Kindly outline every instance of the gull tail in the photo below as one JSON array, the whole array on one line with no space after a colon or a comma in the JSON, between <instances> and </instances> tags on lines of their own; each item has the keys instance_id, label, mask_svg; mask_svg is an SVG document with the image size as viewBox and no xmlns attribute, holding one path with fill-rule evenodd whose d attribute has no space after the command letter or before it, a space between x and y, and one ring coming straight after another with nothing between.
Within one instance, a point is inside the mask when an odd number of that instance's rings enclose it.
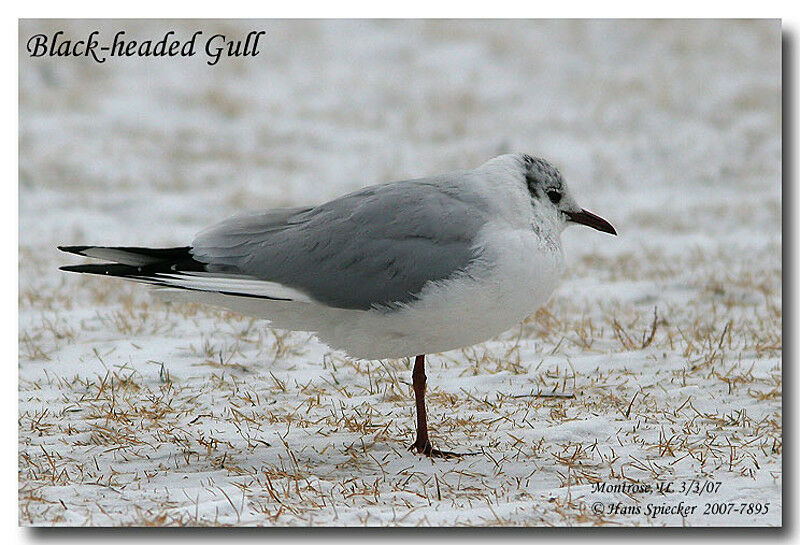
<instances>
[{"instance_id":1,"label":"gull tail","mask_svg":"<svg viewBox=\"0 0 800 545\"><path fill-rule=\"evenodd\" d=\"M207 270L207 264L194 258L191 247L159 248L133 247L73 246L59 246L58 249L67 253L109 261L108 263L61 266L60 270L71 272L114 277L146 284L160 288L193 292L203 292L243 298L252 298L279 301L292 301L311 302L305 294L281 284L240 274L235 271L213 272Z\"/></svg>"}]
</instances>

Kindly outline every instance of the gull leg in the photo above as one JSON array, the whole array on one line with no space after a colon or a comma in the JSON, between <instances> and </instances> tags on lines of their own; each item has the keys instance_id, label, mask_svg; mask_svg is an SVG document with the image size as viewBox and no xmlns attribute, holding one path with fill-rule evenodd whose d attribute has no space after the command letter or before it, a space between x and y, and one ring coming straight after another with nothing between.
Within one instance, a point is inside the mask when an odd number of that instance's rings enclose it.
<instances>
[{"instance_id":1,"label":"gull leg","mask_svg":"<svg viewBox=\"0 0 800 545\"><path fill-rule=\"evenodd\" d=\"M415 361L412 376L413 388L415 397L417 424L416 437L416 441L409 447L409 451L415 452L431 457L449 458L456 457L460 457L465 454L443 451L433 448L428 435L427 418L425 399L426 384L425 365L425 355L417 355Z\"/></svg>"}]
</instances>

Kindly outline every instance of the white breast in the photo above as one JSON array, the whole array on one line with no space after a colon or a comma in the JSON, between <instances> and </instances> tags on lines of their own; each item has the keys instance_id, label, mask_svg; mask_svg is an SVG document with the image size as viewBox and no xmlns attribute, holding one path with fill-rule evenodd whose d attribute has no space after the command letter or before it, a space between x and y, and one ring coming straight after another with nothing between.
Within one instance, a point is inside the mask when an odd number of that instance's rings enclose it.
<instances>
[{"instance_id":1,"label":"white breast","mask_svg":"<svg viewBox=\"0 0 800 545\"><path fill-rule=\"evenodd\" d=\"M530 229L501 228L490 224L482 232L477 244L483 255L468 271L447 280L428 284L415 302L400 310L358 312L355 317L351 310L339 320L326 321L316 332L322 341L355 357L370 359L406 357L461 348L485 341L513 327L545 303L556 287L563 271L563 259L559 244L543 240Z\"/></svg>"}]
</instances>

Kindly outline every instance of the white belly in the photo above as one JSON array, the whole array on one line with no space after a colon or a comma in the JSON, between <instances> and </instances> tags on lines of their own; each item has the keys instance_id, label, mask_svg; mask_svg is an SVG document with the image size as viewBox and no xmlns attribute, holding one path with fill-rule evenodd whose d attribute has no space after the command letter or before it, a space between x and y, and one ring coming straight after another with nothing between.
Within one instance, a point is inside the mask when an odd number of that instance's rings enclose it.
<instances>
[{"instance_id":1,"label":"white belly","mask_svg":"<svg viewBox=\"0 0 800 545\"><path fill-rule=\"evenodd\" d=\"M398 311L344 311L340 319L321 326L317 331L319 338L331 347L342 350L354 357L368 359L396 358L447 351L483 342L513 327L546 302L558 284L563 272L563 258L559 246L545 243L530 230L487 231L481 239L483 258L464 275L441 282L428 284L415 302Z\"/></svg>"}]
</instances>

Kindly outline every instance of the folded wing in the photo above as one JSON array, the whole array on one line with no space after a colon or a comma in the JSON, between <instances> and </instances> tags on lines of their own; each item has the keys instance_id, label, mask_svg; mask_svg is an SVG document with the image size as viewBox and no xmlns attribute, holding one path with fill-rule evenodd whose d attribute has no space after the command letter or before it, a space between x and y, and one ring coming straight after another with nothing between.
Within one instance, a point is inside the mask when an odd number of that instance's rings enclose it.
<instances>
[{"instance_id":1,"label":"folded wing","mask_svg":"<svg viewBox=\"0 0 800 545\"><path fill-rule=\"evenodd\" d=\"M261 212L236 216L201 232L193 242L191 250L194 259L204 264L208 272L242 275L279 284L305 294L315 301L337 308L366 310L375 307L392 307L412 302L427 282L443 280L465 269L476 256L475 239L486 219L484 213L459 199L458 194L429 181L421 180L373 186L313 208Z\"/></svg>"}]
</instances>

